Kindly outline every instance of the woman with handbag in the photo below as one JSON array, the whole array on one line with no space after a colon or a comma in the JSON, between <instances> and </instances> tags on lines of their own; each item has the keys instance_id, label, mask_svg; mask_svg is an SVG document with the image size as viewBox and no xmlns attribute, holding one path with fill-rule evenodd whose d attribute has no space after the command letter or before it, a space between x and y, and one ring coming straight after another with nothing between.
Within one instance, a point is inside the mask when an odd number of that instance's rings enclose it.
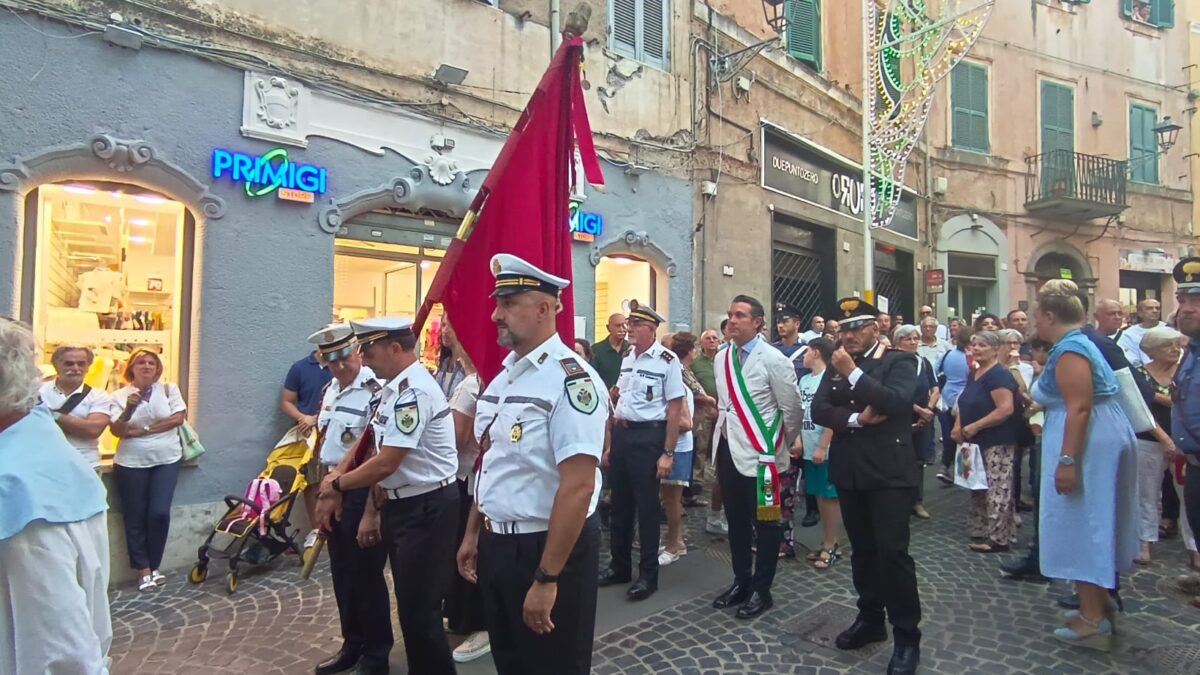
<instances>
[{"instance_id":1,"label":"woman with handbag","mask_svg":"<svg viewBox=\"0 0 1200 675\"><path fill-rule=\"evenodd\" d=\"M971 550L982 553L1007 551L1016 538L1015 509L1013 498L1013 465L1017 442L1017 428L1014 415L1018 386L1013 375L997 361L1002 344L999 333L992 331L980 331L971 336L971 351L977 367L958 400L959 416L951 433L955 442L978 445L982 455L988 489L972 491L967 527Z\"/></svg>"},{"instance_id":2,"label":"woman with handbag","mask_svg":"<svg viewBox=\"0 0 1200 675\"><path fill-rule=\"evenodd\" d=\"M1075 580L1080 600L1080 611L1067 615L1066 626L1053 631L1056 638L1071 644L1103 650L1111 650L1113 629L1108 589L1115 588L1118 574L1128 569L1137 554L1135 437L1129 419L1119 402L1117 377L1092 341L1080 331L1085 315L1076 284L1068 280L1050 280L1040 289L1035 317L1038 337L1054 343L1041 377L1034 383L1033 398L1046 409L1042 443L1039 527L1041 571L1046 577Z\"/></svg>"},{"instance_id":3,"label":"woman with handbag","mask_svg":"<svg viewBox=\"0 0 1200 675\"><path fill-rule=\"evenodd\" d=\"M119 439L114 462L114 476L122 510L127 546L131 567L139 572L139 591L153 590L165 582L165 578L159 571L169 530L171 506L183 455L183 445L180 428L186 421L186 405L177 386L161 382L163 363L156 353L139 348L131 356L122 375L129 385L113 393L111 432Z\"/></svg>"},{"instance_id":4,"label":"woman with handbag","mask_svg":"<svg viewBox=\"0 0 1200 675\"><path fill-rule=\"evenodd\" d=\"M1179 366L1186 338L1182 333L1165 325L1147 329L1139 344L1140 350L1149 356L1150 360L1138 368L1155 390L1151 411L1157 426L1153 431L1137 433L1138 526L1141 552L1135 562L1146 565L1151 562L1151 544L1158 542L1160 526L1159 504L1163 494L1164 471L1176 454L1176 449L1167 430L1171 429L1171 386Z\"/></svg>"}]
</instances>

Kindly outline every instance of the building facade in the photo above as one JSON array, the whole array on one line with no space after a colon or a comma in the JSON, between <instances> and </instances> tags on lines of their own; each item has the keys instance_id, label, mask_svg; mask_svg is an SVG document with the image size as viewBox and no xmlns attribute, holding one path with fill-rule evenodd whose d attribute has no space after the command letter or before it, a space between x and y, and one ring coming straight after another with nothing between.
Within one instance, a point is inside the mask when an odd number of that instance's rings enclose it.
<instances>
[{"instance_id":1,"label":"building facade","mask_svg":"<svg viewBox=\"0 0 1200 675\"><path fill-rule=\"evenodd\" d=\"M999 313L1032 305L1039 285L1052 278L1071 278L1094 298L1116 298L1131 311L1142 298L1162 299L1166 318L1173 306L1172 266L1194 250L1190 128L1194 111L1186 83L1195 79L1188 57L1188 34L1184 3L1134 1L1093 3L1041 2L1027 4L997 2L988 26L968 57L943 81L928 127L936 241L935 266L945 271L945 292L927 297L941 316L970 316L985 309ZM1159 142L1171 136L1170 126L1177 125L1175 144L1166 150Z\"/></svg>"},{"instance_id":2,"label":"building facade","mask_svg":"<svg viewBox=\"0 0 1200 675\"><path fill-rule=\"evenodd\" d=\"M416 313L463 215L551 57L546 3L409 2L401 14L379 17L368 2L339 5L344 22L325 22L327 7L240 3L235 17L220 5L101 3L84 12L72 6L0 16L0 55L14 66L0 73L0 97L11 104L0 149L0 313L31 322L47 356L59 344L87 344L99 355L88 382L107 389L118 388L122 366L134 347L147 346L163 355L166 380L179 384L208 453L180 476L165 567L185 565L224 508L224 495L241 494L289 423L278 410L284 374L310 347L304 337L331 320ZM668 55L686 52L687 32L664 23L659 46L639 23L634 46L607 44L607 7L600 1L589 32L587 97L607 186L577 186L574 213L576 326L581 337L596 337L596 323L631 300L655 304L677 330L693 325L692 193L679 151L639 152L629 139L670 136L684 117ZM435 314L420 342L427 364L436 361L440 317ZM431 44L398 48L394 36L430 35ZM114 553L122 551L120 521L113 520ZM114 439L104 438L106 460L111 461Z\"/></svg>"}]
</instances>

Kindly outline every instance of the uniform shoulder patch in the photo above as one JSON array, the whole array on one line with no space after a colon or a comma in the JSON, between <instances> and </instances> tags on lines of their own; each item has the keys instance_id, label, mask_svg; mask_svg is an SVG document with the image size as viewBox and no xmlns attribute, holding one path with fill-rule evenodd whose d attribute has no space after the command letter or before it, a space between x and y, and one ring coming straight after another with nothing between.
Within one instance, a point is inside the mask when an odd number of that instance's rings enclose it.
<instances>
[{"instance_id":1,"label":"uniform shoulder patch","mask_svg":"<svg viewBox=\"0 0 1200 675\"><path fill-rule=\"evenodd\" d=\"M397 395L401 394L410 388L408 380L404 379L398 384L397 389Z\"/></svg>"},{"instance_id":2,"label":"uniform shoulder patch","mask_svg":"<svg viewBox=\"0 0 1200 675\"><path fill-rule=\"evenodd\" d=\"M541 365L546 361L548 357L548 353L544 352L543 352L537 361L537 365Z\"/></svg>"},{"instance_id":3,"label":"uniform shoulder patch","mask_svg":"<svg viewBox=\"0 0 1200 675\"><path fill-rule=\"evenodd\" d=\"M599 404L600 398L594 383L588 375L584 374L580 376L570 377L566 379L564 384L568 401L575 410L588 415L594 413Z\"/></svg>"},{"instance_id":4,"label":"uniform shoulder patch","mask_svg":"<svg viewBox=\"0 0 1200 675\"><path fill-rule=\"evenodd\" d=\"M363 388L372 394L378 393L382 389L382 385L378 381L373 378L369 378L363 382Z\"/></svg>"},{"instance_id":5,"label":"uniform shoulder patch","mask_svg":"<svg viewBox=\"0 0 1200 675\"><path fill-rule=\"evenodd\" d=\"M568 377L572 377L582 375L586 372L574 357L568 357L560 360L560 364Z\"/></svg>"},{"instance_id":6,"label":"uniform shoulder patch","mask_svg":"<svg viewBox=\"0 0 1200 675\"><path fill-rule=\"evenodd\" d=\"M394 408L394 419L397 429L404 434L410 434L416 429L419 423L419 408L417 399L414 397L410 400L402 401L398 398Z\"/></svg>"},{"instance_id":7,"label":"uniform shoulder patch","mask_svg":"<svg viewBox=\"0 0 1200 675\"><path fill-rule=\"evenodd\" d=\"M671 363L675 358L674 354L669 351L664 351L660 355L661 358L668 363Z\"/></svg>"}]
</instances>

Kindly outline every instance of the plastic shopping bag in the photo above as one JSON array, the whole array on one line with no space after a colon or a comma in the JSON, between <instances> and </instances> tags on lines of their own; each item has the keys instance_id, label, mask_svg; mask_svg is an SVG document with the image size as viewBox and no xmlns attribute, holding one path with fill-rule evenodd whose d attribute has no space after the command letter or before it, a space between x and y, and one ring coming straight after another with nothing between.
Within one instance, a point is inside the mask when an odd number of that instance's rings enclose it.
<instances>
[{"instance_id":1,"label":"plastic shopping bag","mask_svg":"<svg viewBox=\"0 0 1200 675\"><path fill-rule=\"evenodd\" d=\"M972 443L963 443L958 446L955 456L954 465L954 481L956 485L972 490L986 490L988 485L984 463L980 446Z\"/></svg>"}]
</instances>

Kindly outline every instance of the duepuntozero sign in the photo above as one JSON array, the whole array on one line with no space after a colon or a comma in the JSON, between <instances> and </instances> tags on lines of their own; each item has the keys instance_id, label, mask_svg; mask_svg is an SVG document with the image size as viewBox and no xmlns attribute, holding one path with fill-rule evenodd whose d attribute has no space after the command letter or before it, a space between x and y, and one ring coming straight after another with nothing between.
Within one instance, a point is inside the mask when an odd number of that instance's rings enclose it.
<instances>
[{"instance_id":1,"label":"duepuntozero sign","mask_svg":"<svg viewBox=\"0 0 1200 675\"><path fill-rule=\"evenodd\" d=\"M228 178L235 182L243 183L248 196L259 197L278 191L278 198L312 203L314 194L324 194L327 190L327 172L325 168L294 163L289 158L287 148L277 148L261 156L253 156L221 149L214 149L212 157L212 174L214 179Z\"/></svg>"}]
</instances>

